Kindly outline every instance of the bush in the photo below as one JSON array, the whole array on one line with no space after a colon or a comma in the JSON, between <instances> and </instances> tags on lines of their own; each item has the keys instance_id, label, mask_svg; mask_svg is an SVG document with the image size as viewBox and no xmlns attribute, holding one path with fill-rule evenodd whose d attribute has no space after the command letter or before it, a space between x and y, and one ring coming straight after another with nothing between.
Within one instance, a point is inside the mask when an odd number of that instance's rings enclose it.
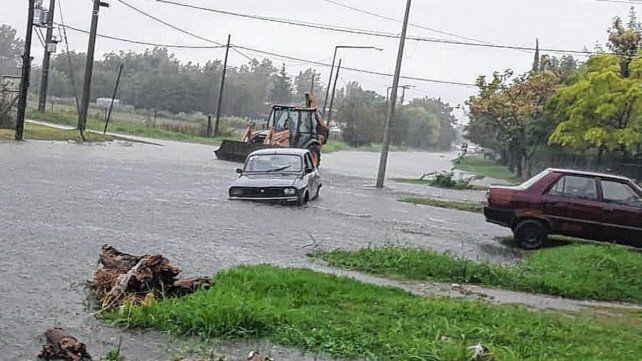
<instances>
[{"instance_id":1,"label":"bush","mask_svg":"<svg viewBox=\"0 0 642 361\"><path fill-rule=\"evenodd\" d=\"M465 177L462 176L457 179L453 171L439 171L441 172L436 172L424 174L420 179L422 181L427 181L428 185L442 188L457 189L473 189L472 181L483 179L485 177L476 175L475 176Z\"/></svg>"}]
</instances>

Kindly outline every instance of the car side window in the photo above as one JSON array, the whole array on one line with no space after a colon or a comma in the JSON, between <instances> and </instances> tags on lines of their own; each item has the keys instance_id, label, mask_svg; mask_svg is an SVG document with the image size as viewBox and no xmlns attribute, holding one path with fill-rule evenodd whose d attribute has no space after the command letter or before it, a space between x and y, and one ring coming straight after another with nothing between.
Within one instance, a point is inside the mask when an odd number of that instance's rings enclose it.
<instances>
[{"instance_id":1,"label":"car side window","mask_svg":"<svg viewBox=\"0 0 642 361\"><path fill-rule=\"evenodd\" d=\"M576 176L564 176L549 190L548 194L558 196L577 199L597 200L597 183L595 178Z\"/></svg>"},{"instance_id":2,"label":"car side window","mask_svg":"<svg viewBox=\"0 0 642 361\"><path fill-rule=\"evenodd\" d=\"M622 183L613 181L603 180L601 182L603 197L604 202L619 204L636 206L638 207L642 207L642 197L635 192L629 185Z\"/></svg>"}]
</instances>

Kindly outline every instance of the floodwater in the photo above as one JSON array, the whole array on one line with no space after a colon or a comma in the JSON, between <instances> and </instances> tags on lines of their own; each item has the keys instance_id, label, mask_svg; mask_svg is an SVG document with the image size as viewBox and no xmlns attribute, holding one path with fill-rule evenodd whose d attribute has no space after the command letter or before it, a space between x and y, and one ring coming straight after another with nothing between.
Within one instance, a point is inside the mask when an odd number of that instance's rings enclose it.
<instances>
[{"instance_id":1,"label":"floodwater","mask_svg":"<svg viewBox=\"0 0 642 361\"><path fill-rule=\"evenodd\" d=\"M0 141L0 274L0 347L2 360L34 360L43 343L42 334L48 328L61 325L86 342L91 353L99 356L116 346L122 336L123 351L129 360L169 360L178 357L169 348L169 338L155 332L137 333L109 327L97 320L87 306L84 284L95 268L101 245L107 243L132 254L158 252L166 256L188 276L214 274L223 268L244 264L270 263L280 266L307 267L311 262L304 255L312 249L359 248L392 244L432 248L465 257L496 262L513 262L516 255L496 240L509 234L508 230L485 223L479 214L405 204L397 201L400 196L418 188L391 183L391 189L377 190L372 188L372 178L348 165L364 155L348 153L324 156L322 172L324 183L320 199L307 208L228 201L227 186L234 179L236 164L216 160L208 146L166 142L164 146L119 142L91 145L30 141L20 143ZM219 350L231 360L245 358L249 350L222 344ZM282 349L278 360L302 360L298 351ZM391 169L404 162L411 164L415 160L394 154L391 158ZM464 193L464 198L479 199L482 193ZM433 188L421 192L439 192Z\"/></svg>"}]
</instances>

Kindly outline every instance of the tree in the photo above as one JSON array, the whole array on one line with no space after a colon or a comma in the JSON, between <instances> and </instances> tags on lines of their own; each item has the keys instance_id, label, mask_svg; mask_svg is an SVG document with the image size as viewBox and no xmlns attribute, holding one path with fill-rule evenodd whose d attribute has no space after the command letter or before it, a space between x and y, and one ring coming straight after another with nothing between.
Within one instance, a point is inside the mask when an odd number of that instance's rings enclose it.
<instances>
[{"instance_id":1,"label":"tree","mask_svg":"<svg viewBox=\"0 0 642 361\"><path fill-rule=\"evenodd\" d=\"M19 70L21 62L21 57L25 42L18 38L16 29L14 29L7 25L0 25L0 75L19 75Z\"/></svg>"},{"instance_id":2,"label":"tree","mask_svg":"<svg viewBox=\"0 0 642 361\"><path fill-rule=\"evenodd\" d=\"M630 60L627 70L623 72L621 58L615 55L604 55L593 56L582 69L575 83L560 88L551 99L549 107L558 124L550 139L551 143L582 151L593 148L598 150L600 160L604 152L621 152L626 159L631 152L639 153L639 148L642 143L642 56L638 56ZM628 78L623 74L629 74Z\"/></svg>"},{"instance_id":3,"label":"tree","mask_svg":"<svg viewBox=\"0 0 642 361\"><path fill-rule=\"evenodd\" d=\"M629 65L633 59L638 53L642 45L642 25L637 20L634 7L630 7L629 23L625 26L621 18L617 17L614 19L612 28L608 30L609 37L608 48L620 57L620 67L622 76L627 77L630 75L629 70Z\"/></svg>"},{"instance_id":4,"label":"tree","mask_svg":"<svg viewBox=\"0 0 642 361\"><path fill-rule=\"evenodd\" d=\"M382 140L385 109L385 105L384 98L375 92L369 91L364 91L357 82L349 82L346 86L344 92L345 94L338 103L342 105L338 109L336 117L337 121L341 124L344 140L354 146L358 146Z\"/></svg>"},{"instance_id":5,"label":"tree","mask_svg":"<svg viewBox=\"0 0 642 361\"><path fill-rule=\"evenodd\" d=\"M294 78L294 89L298 99L303 99L305 94L310 92L312 83L312 78L314 74L314 93L318 95L324 92L320 74L312 68L309 68L304 71L300 71L298 75Z\"/></svg>"},{"instance_id":6,"label":"tree","mask_svg":"<svg viewBox=\"0 0 642 361\"><path fill-rule=\"evenodd\" d=\"M439 98L433 98L426 97L418 99L413 99L408 106L418 106L426 109L428 113L434 115L438 125L434 125L433 129L437 131L436 138L430 142L430 147L435 147L435 146L441 150L450 150L456 137L455 128L457 124L457 120L453 115L453 109L449 104L445 103Z\"/></svg>"},{"instance_id":7,"label":"tree","mask_svg":"<svg viewBox=\"0 0 642 361\"><path fill-rule=\"evenodd\" d=\"M271 94L271 101L274 103L289 103L292 99L292 87L291 78L286 74L285 62L278 74L274 76L273 87Z\"/></svg>"},{"instance_id":8,"label":"tree","mask_svg":"<svg viewBox=\"0 0 642 361\"><path fill-rule=\"evenodd\" d=\"M471 123L468 128L469 137L472 141L494 136L496 140L484 142L499 148L493 149L508 157L509 169L514 170L519 178L524 176L523 168L525 164L530 171L530 160L534 152L529 151L528 130L531 123L539 120L543 117L544 107L549 97L553 94L560 79L556 73L551 71L533 72L514 77L512 71L508 70L503 73L495 73L491 81L487 82L485 77L480 77L477 82L480 91L478 95L471 97L467 103L470 107ZM487 132L476 134L471 134L471 130Z\"/></svg>"}]
</instances>

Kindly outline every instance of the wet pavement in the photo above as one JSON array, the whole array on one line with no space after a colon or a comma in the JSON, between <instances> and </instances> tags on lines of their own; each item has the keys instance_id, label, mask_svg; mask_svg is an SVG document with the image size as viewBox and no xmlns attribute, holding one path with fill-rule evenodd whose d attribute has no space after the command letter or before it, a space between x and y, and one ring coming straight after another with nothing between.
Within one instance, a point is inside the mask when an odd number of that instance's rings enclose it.
<instances>
[{"instance_id":1,"label":"wet pavement","mask_svg":"<svg viewBox=\"0 0 642 361\"><path fill-rule=\"evenodd\" d=\"M485 223L479 214L406 204L397 201L401 193L411 192L411 188L372 189L370 179L340 174L342 165L325 156L322 170L324 183L320 200L303 209L289 206L235 202L226 199L227 186L234 178L237 164L215 160L208 146L168 142L164 146L119 142L89 145L55 142L0 142L0 275L0 347L2 360L33 360L42 345L42 333L52 326L64 326L87 343L93 354L103 355L117 344L122 335L124 353L130 360L165 360L174 358L168 351L169 338L156 333L137 334L108 327L95 319L87 307L84 283L95 269L100 245L108 243L126 252L137 254L152 252L162 253L183 270L185 276L214 274L220 269L241 264L271 263L282 266L310 266L305 254L315 248L327 249L340 248L354 249L387 244L426 247L470 258L500 262L514 262L515 252L496 240L509 234L508 230ZM279 360L301 360L296 355ZM242 359L235 349L230 347L229 352ZM392 157L391 164L405 160Z\"/></svg>"}]
</instances>

